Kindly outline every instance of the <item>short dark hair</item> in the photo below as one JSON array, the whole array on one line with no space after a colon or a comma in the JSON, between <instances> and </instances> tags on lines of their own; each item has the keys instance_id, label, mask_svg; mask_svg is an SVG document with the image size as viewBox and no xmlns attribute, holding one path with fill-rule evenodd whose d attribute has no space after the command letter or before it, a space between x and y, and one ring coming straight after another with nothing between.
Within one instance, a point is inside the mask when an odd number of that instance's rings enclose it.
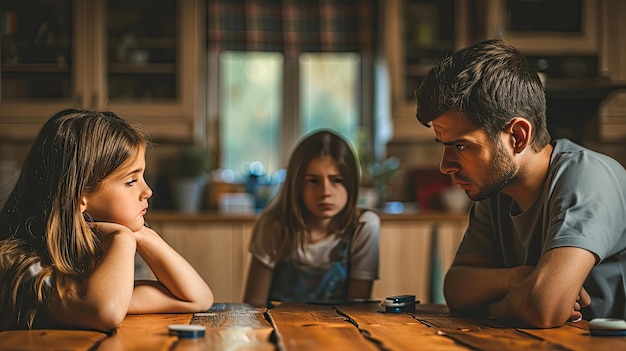
<instances>
[{"instance_id":1,"label":"short dark hair","mask_svg":"<svg viewBox=\"0 0 626 351\"><path fill-rule=\"evenodd\" d=\"M489 39L460 50L445 58L435 67L431 69L416 91L417 112L416 117L422 124L429 126L430 122L448 111L456 111L467 117L477 126L484 130L494 142L497 136L514 117L522 117L528 120L533 127L534 132L530 139L534 150L539 150L549 143L551 138L547 128L545 91L537 73L520 51L501 39Z\"/></svg>"}]
</instances>

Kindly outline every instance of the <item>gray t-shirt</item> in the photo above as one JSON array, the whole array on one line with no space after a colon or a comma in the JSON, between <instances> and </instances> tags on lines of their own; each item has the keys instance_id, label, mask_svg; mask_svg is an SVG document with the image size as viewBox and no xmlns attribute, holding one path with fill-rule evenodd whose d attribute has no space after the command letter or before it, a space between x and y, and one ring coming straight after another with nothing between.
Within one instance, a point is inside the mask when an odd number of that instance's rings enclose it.
<instances>
[{"instance_id":1,"label":"gray t-shirt","mask_svg":"<svg viewBox=\"0 0 626 351\"><path fill-rule=\"evenodd\" d=\"M529 210L522 213L511 198L499 193L485 200L472 203L468 228L458 249L458 253L472 253L487 257L498 266L506 268L522 265L536 266L542 254L555 247L576 247L588 250L596 256L597 262L584 283L584 287L591 297L591 305L581 311L587 320L599 317L626 318L626 169L616 161L609 157L587 149L565 139L560 139L553 142L554 149L552 153L547 179L542 192Z\"/></svg>"}]
</instances>

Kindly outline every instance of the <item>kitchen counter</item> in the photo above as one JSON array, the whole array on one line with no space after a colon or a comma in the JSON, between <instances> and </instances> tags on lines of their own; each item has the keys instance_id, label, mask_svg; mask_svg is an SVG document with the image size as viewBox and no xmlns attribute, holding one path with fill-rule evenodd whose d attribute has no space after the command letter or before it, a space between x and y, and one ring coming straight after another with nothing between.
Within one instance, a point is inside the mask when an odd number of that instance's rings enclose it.
<instances>
[{"instance_id":1,"label":"kitchen counter","mask_svg":"<svg viewBox=\"0 0 626 351\"><path fill-rule=\"evenodd\" d=\"M442 301L442 274L450 265L467 225L467 213L429 212L417 213L391 214L381 213L380 250L380 279L375 282L373 292L374 296L388 296L402 294L414 294L423 302L431 301L438 302ZM258 214L224 214L215 212L181 213L170 211L149 211L145 219L173 248L186 258L211 287L217 301L241 301L251 256L248 252L248 246Z\"/></svg>"},{"instance_id":2,"label":"kitchen counter","mask_svg":"<svg viewBox=\"0 0 626 351\"><path fill-rule=\"evenodd\" d=\"M148 223L153 222L216 222L225 223L236 222L251 223L255 222L258 216L257 214L241 214L210 212L186 213L171 211L149 211L145 217ZM420 222L429 221L442 221L463 222L467 222L467 213L435 212L424 212L393 214L378 212L382 222L395 221L416 221Z\"/></svg>"}]
</instances>

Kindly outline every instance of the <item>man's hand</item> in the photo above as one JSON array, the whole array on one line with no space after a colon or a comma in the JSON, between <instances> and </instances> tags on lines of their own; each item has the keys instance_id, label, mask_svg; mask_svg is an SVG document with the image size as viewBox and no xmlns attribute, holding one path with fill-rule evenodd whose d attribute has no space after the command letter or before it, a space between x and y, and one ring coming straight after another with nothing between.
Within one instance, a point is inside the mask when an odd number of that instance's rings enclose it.
<instances>
[{"instance_id":1,"label":"man's hand","mask_svg":"<svg viewBox=\"0 0 626 351\"><path fill-rule=\"evenodd\" d=\"M579 293L579 296L574 304L572 313L568 321L573 322L579 322L582 318L582 314L580 311L581 309L590 305L591 300L589 295L583 287Z\"/></svg>"},{"instance_id":2,"label":"man's hand","mask_svg":"<svg viewBox=\"0 0 626 351\"><path fill-rule=\"evenodd\" d=\"M574 247L558 247L547 251L543 254L536 267L530 275L518 285L512 288L503 299L489 306L489 312L492 317L515 320L528 325L539 328L550 328L561 325L569 320L576 320L582 317L580 309L590 304L590 298L586 291L582 289L585 279L593 267L596 260L595 256L589 251Z\"/></svg>"}]
</instances>

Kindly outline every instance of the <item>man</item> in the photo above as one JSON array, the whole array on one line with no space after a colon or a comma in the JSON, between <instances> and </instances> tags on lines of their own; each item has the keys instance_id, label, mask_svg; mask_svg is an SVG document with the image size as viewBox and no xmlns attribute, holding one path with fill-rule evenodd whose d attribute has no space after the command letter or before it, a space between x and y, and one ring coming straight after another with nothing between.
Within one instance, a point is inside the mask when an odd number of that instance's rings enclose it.
<instances>
[{"instance_id":1,"label":"man","mask_svg":"<svg viewBox=\"0 0 626 351\"><path fill-rule=\"evenodd\" d=\"M607 156L591 151L565 139L552 140L546 125L545 94L538 75L519 51L501 40L487 40L456 52L430 71L417 91L417 117L422 124L433 127L436 138L444 147L440 168L442 173L451 175L454 181L474 201L469 212L469 224L451 267L445 276L444 293L451 311L480 313L540 328L559 326L566 322L599 317L626 318L626 172L621 164Z\"/></svg>"}]
</instances>

